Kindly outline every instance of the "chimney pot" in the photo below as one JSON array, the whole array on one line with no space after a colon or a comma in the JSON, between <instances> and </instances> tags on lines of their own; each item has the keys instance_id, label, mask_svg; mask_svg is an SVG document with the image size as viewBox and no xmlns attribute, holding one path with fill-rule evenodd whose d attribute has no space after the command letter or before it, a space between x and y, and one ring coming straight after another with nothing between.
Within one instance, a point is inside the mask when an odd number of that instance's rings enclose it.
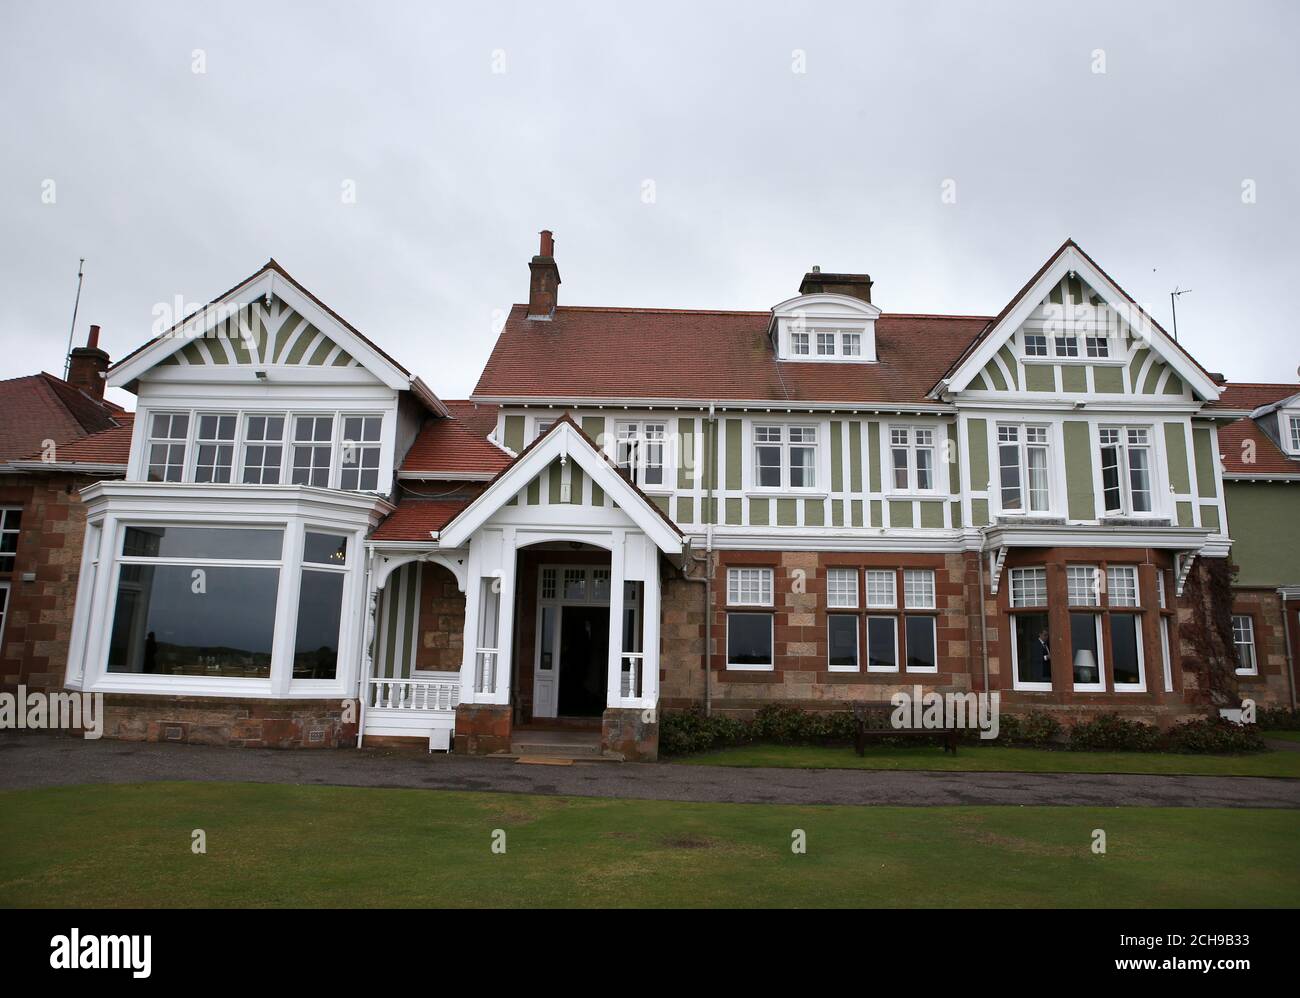
<instances>
[{"instance_id":1,"label":"chimney pot","mask_svg":"<svg viewBox=\"0 0 1300 998\"><path fill-rule=\"evenodd\" d=\"M558 287L561 282L557 264L554 259L554 242L552 230L542 230L540 234L539 254L533 257L529 264L530 274L530 285L527 318L537 320L551 320L556 307L558 298Z\"/></svg>"},{"instance_id":2,"label":"chimney pot","mask_svg":"<svg viewBox=\"0 0 1300 998\"><path fill-rule=\"evenodd\" d=\"M820 266L814 265L810 271L804 275L799 288L800 294L832 293L854 297L866 302L871 303L871 289L873 282L868 274L823 273Z\"/></svg>"},{"instance_id":3,"label":"chimney pot","mask_svg":"<svg viewBox=\"0 0 1300 998\"><path fill-rule=\"evenodd\" d=\"M105 377L109 362L109 355L98 346L100 330L100 325L91 325L86 346L73 348L69 356L67 383L97 398L103 398L105 387Z\"/></svg>"}]
</instances>

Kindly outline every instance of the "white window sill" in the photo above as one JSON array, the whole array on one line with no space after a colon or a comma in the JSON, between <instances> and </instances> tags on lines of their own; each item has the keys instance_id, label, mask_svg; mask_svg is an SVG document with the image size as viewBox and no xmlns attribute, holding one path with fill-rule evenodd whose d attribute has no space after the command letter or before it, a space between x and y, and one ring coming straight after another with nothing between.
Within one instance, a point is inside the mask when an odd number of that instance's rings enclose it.
<instances>
[{"instance_id":1,"label":"white window sill","mask_svg":"<svg viewBox=\"0 0 1300 998\"><path fill-rule=\"evenodd\" d=\"M1024 356L1020 358L1021 362L1028 365L1095 365L1119 367L1125 366L1126 362L1123 358L1113 357L1090 357L1082 356L1058 357L1049 355L1045 357L1039 356Z\"/></svg>"},{"instance_id":2,"label":"white window sill","mask_svg":"<svg viewBox=\"0 0 1300 998\"><path fill-rule=\"evenodd\" d=\"M1104 685L1092 684L1084 684L1086 685L1075 684L1072 688L1074 692L1093 693L1105 693L1106 689Z\"/></svg>"},{"instance_id":3,"label":"white window sill","mask_svg":"<svg viewBox=\"0 0 1300 998\"><path fill-rule=\"evenodd\" d=\"M768 672L774 671L773 664L737 664L727 663L725 671Z\"/></svg>"},{"instance_id":4,"label":"white window sill","mask_svg":"<svg viewBox=\"0 0 1300 998\"><path fill-rule=\"evenodd\" d=\"M909 666L905 671L909 674L928 674L930 675L937 674L939 671L937 666L930 668L913 668Z\"/></svg>"},{"instance_id":5,"label":"white window sill","mask_svg":"<svg viewBox=\"0 0 1300 998\"><path fill-rule=\"evenodd\" d=\"M1013 690L1019 692L1052 692L1052 688L1051 684L1032 683L1014 683Z\"/></svg>"},{"instance_id":6,"label":"white window sill","mask_svg":"<svg viewBox=\"0 0 1300 998\"><path fill-rule=\"evenodd\" d=\"M1259 675L1258 671L1252 671L1234 670L1234 674L1241 677L1256 677Z\"/></svg>"},{"instance_id":7,"label":"white window sill","mask_svg":"<svg viewBox=\"0 0 1300 998\"><path fill-rule=\"evenodd\" d=\"M837 673L854 674L861 672L858 666L841 666L827 665L827 672Z\"/></svg>"},{"instance_id":8,"label":"white window sill","mask_svg":"<svg viewBox=\"0 0 1300 998\"><path fill-rule=\"evenodd\" d=\"M870 666L867 667L867 673L882 674L898 674L899 670L897 666L891 667L886 667Z\"/></svg>"},{"instance_id":9,"label":"white window sill","mask_svg":"<svg viewBox=\"0 0 1300 998\"><path fill-rule=\"evenodd\" d=\"M1131 694L1146 693L1145 685L1138 686L1130 685L1116 684L1113 691L1117 694L1122 694L1127 693Z\"/></svg>"},{"instance_id":10,"label":"white window sill","mask_svg":"<svg viewBox=\"0 0 1300 998\"><path fill-rule=\"evenodd\" d=\"M906 492L895 492L885 493L883 497L886 501L941 500L948 500L952 498L950 494L937 491L910 491Z\"/></svg>"},{"instance_id":11,"label":"white window sill","mask_svg":"<svg viewBox=\"0 0 1300 998\"><path fill-rule=\"evenodd\" d=\"M791 488L786 489L778 488L754 489L748 490L743 494L749 498L791 498L814 499L824 499L828 497L829 492L812 489L807 490Z\"/></svg>"}]
</instances>

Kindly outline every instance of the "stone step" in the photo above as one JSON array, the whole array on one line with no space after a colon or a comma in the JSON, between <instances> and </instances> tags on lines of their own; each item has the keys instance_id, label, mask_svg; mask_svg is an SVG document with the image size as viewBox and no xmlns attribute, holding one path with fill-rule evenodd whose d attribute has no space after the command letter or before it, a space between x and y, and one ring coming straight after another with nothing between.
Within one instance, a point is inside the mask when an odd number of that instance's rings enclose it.
<instances>
[{"instance_id":1,"label":"stone step","mask_svg":"<svg viewBox=\"0 0 1300 998\"><path fill-rule=\"evenodd\" d=\"M512 742L511 751L514 755L533 757L560 758L602 758L602 750L599 741L585 740L521 740Z\"/></svg>"}]
</instances>

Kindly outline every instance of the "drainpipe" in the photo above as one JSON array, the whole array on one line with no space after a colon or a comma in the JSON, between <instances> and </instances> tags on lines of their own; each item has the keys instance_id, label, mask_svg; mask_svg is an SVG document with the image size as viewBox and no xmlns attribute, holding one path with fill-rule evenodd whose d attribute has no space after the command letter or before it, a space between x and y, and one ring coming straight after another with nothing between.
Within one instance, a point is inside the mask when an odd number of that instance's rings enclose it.
<instances>
[{"instance_id":1,"label":"drainpipe","mask_svg":"<svg viewBox=\"0 0 1300 998\"><path fill-rule=\"evenodd\" d=\"M1295 683L1295 665L1293 657L1288 615L1287 596L1285 591L1279 590L1282 606L1283 628L1291 709L1294 713L1297 708L1297 699Z\"/></svg>"},{"instance_id":2,"label":"drainpipe","mask_svg":"<svg viewBox=\"0 0 1300 998\"><path fill-rule=\"evenodd\" d=\"M984 560L987 542L987 526L978 528L981 539L977 558L979 570L978 574L979 592L978 609L980 624L984 693L989 694L989 670L987 620L984 604L985 595L985 583Z\"/></svg>"},{"instance_id":3,"label":"drainpipe","mask_svg":"<svg viewBox=\"0 0 1300 998\"><path fill-rule=\"evenodd\" d=\"M371 632L371 596L370 589L373 569L374 553L370 548L366 559L365 584L363 602L363 621L362 625L363 643L358 671L357 698L359 706L358 723L357 748L362 748L363 744L366 712L368 669L373 667L369 649L374 636Z\"/></svg>"}]
</instances>

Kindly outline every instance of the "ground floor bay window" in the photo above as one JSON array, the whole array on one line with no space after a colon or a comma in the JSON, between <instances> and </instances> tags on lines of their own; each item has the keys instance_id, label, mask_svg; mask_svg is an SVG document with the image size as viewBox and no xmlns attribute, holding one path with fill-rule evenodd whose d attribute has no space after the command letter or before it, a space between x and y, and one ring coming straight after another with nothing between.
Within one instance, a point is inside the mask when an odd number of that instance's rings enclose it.
<instances>
[{"instance_id":1,"label":"ground floor bay window","mask_svg":"<svg viewBox=\"0 0 1300 998\"><path fill-rule=\"evenodd\" d=\"M314 510L310 503L264 503L262 511L218 505L186 512L177 501L97 502L90 497L90 520L69 665L69 684L102 691L266 697L342 697L354 692L362 629L361 590L365 579L361 544L372 520L361 497L343 502L345 517L327 501ZM130 492L131 484L114 483L107 489Z\"/></svg>"}]
</instances>

